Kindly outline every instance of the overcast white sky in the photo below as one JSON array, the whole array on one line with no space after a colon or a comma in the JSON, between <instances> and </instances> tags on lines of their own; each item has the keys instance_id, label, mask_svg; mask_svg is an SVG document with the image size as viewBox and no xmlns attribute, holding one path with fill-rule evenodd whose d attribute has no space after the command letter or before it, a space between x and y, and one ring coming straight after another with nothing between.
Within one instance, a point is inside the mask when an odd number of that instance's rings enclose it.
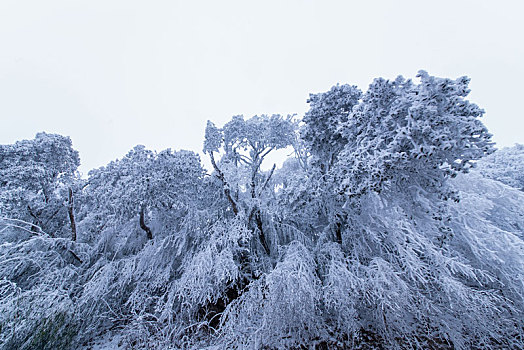
<instances>
[{"instance_id":1,"label":"overcast white sky","mask_svg":"<svg viewBox=\"0 0 524 350\"><path fill-rule=\"evenodd\" d=\"M201 150L206 119L221 125L238 113L247 117L260 113L303 114L307 109L306 99L309 93L326 91L336 83L354 83L365 90L374 77L394 78L398 73L412 79L421 68L433 75L455 78L464 75L472 77L470 99L486 110L485 122L500 147L524 142L524 120L521 107L524 77L523 1L267 1L146 1L0 0L0 144L12 143L20 139L31 139L39 130L70 136L81 157L83 173L121 156L138 143L157 150L167 148Z\"/></svg>"}]
</instances>

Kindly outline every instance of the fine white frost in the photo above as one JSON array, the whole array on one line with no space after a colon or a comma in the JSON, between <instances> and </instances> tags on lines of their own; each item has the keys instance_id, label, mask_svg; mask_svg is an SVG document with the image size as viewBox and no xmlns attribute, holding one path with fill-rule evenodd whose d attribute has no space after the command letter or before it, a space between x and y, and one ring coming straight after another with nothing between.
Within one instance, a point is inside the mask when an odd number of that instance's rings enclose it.
<instances>
[{"instance_id":1,"label":"fine white frost","mask_svg":"<svg viewBox=\"0 0 524 350\"><path fill-rule=\"evenodd\" d=\"M208 121L202 149L213 167L206 173L197 154L189 151L152 151L138 145L125 156L89 173L87 180L78 177L79 158L68 137L41 133L33 139L0 146L0 349L51 349L104 348L141 349L282 349L317 348L495 349L524 347L524 237L523 146L496 151L481 118L485 112L467 99L469 78L452 79L436 78L421 70L417 83L400 77L394 80L375 79L365 93L350 85L338 85L326 92L309 95L310 108L304 117L273 115L235 116L222 127ZM279 149L289 149L289 156L280 168L266 164L269 154Z\"/></svg>"}]
</instances>

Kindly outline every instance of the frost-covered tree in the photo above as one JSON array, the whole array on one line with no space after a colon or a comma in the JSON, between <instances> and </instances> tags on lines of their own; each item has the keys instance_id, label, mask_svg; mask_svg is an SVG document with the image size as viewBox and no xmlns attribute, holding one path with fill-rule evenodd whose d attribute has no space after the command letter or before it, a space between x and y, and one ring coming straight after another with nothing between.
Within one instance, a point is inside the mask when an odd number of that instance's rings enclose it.
<instances>
[{"instance_id":1,"label":"frost-covered tree","mask_svg":"<svg viewBox=\"0 0 524 350\"><path fill-rule=\"evenodd\" d=\"M473 165L474 161L493 151L491 136L479 118L483 115L484 111L467 100L469 79L465 77L454 80L434 77L421 70L418 75L421 83L417 84L399 77L394 81L376 79L369 88L346 122L340 124L339 130L348 142L341 155L338 169L342 183L341 190L350 195L359 195L368 191L380 191L392 186L401 187L417 186L425 190L440 191L447 178L452 177L461 172L467 172Z\"/></svg>"},{"instance_id":2,"label":"frost-covered tree","mask_svg":"<svg viewBox=\"0 0 524 350\"><path fill-rule=\"evenodd\" d=\"M146 221L147 216L153 214L152 211L167 211L172 212L185 210L196 200L200 182L203 176L203 172L198 155L189 151L176 151L166 150L158 153L148 150L143 146L135 146L124 158L114 161L103 167L90 172L88 184L85 190L93 203L92 215L96 214L105 216L104 220L109 221L113 220L122 222L138 216L140 228L145 232L148 239L153 239L153 233Z\"/></svg>"},{"instance_id":3,"label":"frost-covered tree","mask_svg":"<svg viewBox=\"0 0 524 350\"><path fill-rule=\"evenodd\" d=\"M199 326L194 328L216 331L225 308L232 302L242 296L252 283L258 279L271 267L278 255L278 240L269 211L269 203L274 196L272 181L275 167L268 171L263 171L261 167L264 160L272 151L290 146L296 139L296 123L289 117L262 115L245 120L242 116L236 116L221 128L217 128L212 122L208 122L205 133L204 152L209 155L215 173L203 183L208 216L217 218L207 222L201 229L205 235L194 239L194 251L188 254L183 264L183 272L179 282L176 297L181 303L186 322ZM217 161L215 155L220 155L221 159Z\"/></svg>"},{"instance_id":4,"label":"frost-covered tree","mask_svg":"<svg viewBox=\"0 0 524 350\"><path fill-rule=\"evenodd\" d=\"M330 293L325 296L327 303L332 292L337 296L339 304L334 310L330 303L325 305L329 311L326 321L359 342L370 336L372 341L394 347L404 347L411 343L423 347L439 346L472 347L478 342L486 346L504 342L504 331L520 334L517 321L519 313L513 314L512 299L492 289L491 271L477 267L464 247L460 252L453 247L460 242L472 250L483 250L475 242L464 240L467 228L458 229L452 225L452 213L446 200L454 193L447 180L470 169L474 161L493 151L490 136L479 119L483 113L480 108L466 100L468 79L462 78L455 80L436 78L420 71L420 85L399 77L394 81L376 79L363 96L353 107L344 121L332 128L343 145L330 171L320 168L316 174L314 166L310 174L312 187L305 192L311 193L319 188L330 190L329 201L323 201L326 215L324 230L326 234L318 243L323 263L319 267L323 273L322 283ZM336 308L352 316L342 319ZM448 310L448 301L453 303L455 310ZM332 143L326 141L325 148L330 151ZM340 248L329 242L334 237Z\"/></svg>"},{"instance_id":5,"label":"frost-covered tree","mask_svg":"<svg viewBox=\"0 0 524 350\"><path fill-rule=\"evenodd\" d=\"M76 240L74 197L76 193L78 178L76 172L79 162L78 152L74 150L70 138L59 135L40 133L32 140L23 140L11 145L0 145L0 331L0 349L18 349L69 347L76 332L72 315L74 303L71 297L87 248L70 241Z\"/></svg>"},{"instance_id":6,"label":"frost-covered tree","mask_svg":"<svg viewBox=\"0 0 524 350\"><path fill-rule=\"evenodd\" d=\"M198 155L192 152L167 150L156 153L138 145L121 159L112 162L105 167L91 171L80 200L84 201L79 229L90 232L90 242L92 246L81 286L78 290L75 312L80 333L76 341L85 341L101 330L106 331L115 326L125 328L124 343L145 342L153 338L178 340L178 329L188 326L180 314L181 303L176 294L179 289L177 281L183 271L182 264L203 238L202 232L211 220L203 209L201 194L204 174ZM144 244L147 237L149 244ZM143 324L144 319L150 320Z\"/></svg>"},{"instance_id":7,"label":"frost-covered tree","mask_svg":"<svg viewBox=\"0 0 524 350\"><path fill-rule=\"evenodd\" d=\"M237 216L242 209L244 215L247 219L247 226L255 225L254 229L258 234L258 241L266 254L270 255L270 244L264 231L261 208L261 197L266 189L275 169L275 165L267 174L262 173L261 166L265 158L271 151L285 148L292 145L295 139L295 124L290 117L285 118L279 115L267 116L263 115L244 120L243 116L234 116L222 129L218 129L212 122L208 122L206 129L206 135L204 143L204 152L209 154L215 173L222 183L224 192L231 206L232 211ZM213 154L221 150L225 153L221 162L222 170L217 164Z\"/></svg>"},{"instance_id":8,"label":"frost-covered tree","mask_svg":"<svg viewBox=\"0 0 524 350\"><path fill-rule=\"evenodd\" d=\"M76 179L76 171L80 163L78 152L72 148L71 138L55 134L38 133L34 139L19 141L13 145L0 145L0 194L2 198L2 205L0 209L2 216L6 216L12 219L17 219L32 223L31 230L37 232L41 229L53 235L60 234L69 218L73 240L76 240L75 224L73 206L73 190Z\"/></svg>"}]
</instances>

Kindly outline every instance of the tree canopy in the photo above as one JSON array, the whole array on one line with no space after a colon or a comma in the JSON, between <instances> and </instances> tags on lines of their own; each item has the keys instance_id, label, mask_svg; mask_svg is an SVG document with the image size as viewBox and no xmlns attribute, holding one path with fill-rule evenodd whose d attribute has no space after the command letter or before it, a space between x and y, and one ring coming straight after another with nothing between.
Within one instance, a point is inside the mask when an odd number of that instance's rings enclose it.
<instances>
[{"instance_id":1,"label":"tree canopy","mask_svg":"<svg viewBox=\"0 0 524 350\"><path fill-rule=\"evenodd\" d=\"M137 145L124 156L88 173L87 179L78 176L79 157L68 137L40 133L33 139L0 146L0 349L71 349L103 346L108 338L120 339L113 347L140 349L158 348L271 349L363 349L382 348L447 349L524 348L524 207L522 146L497 151L481 119L485 111L469 100L469 77L454 79L434 77L421 70L415 80L378 78L363 92L353 85L338 85L309 97L309 109L303 117L278 115L234 116L221 127L208 120L202 149L213 168L205 170L196 152L166 150L158 152ZM272 152L284 149L290 152L281 166L264 164Z\"/></svg>"}]
</instances>

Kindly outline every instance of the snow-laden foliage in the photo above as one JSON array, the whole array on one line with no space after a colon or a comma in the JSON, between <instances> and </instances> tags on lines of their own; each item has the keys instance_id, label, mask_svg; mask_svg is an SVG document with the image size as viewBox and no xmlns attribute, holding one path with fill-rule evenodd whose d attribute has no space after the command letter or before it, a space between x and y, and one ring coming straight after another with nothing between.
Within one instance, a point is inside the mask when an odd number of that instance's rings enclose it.
<instances>
[{"instance_id":1,"label":"snow-laden foliage","mask_svg":"<svg viewBox=\"0 0 524 350\"><path fill-rule=\"evenodd\" d=\"M472 265L487 272L495 278L491 288L496 289L512 300L513 306L523 317L524 307L524 241L524 193L495 181L483 178L475 173L468 176L459 176L453 182L453 186L459 189L461 200L452 206L452 216L451 227L456 234L452 243L455 249L462 252Z\"/></svg>"},{"instance_id":2,"label":"snow-laden foliage","mask_svg":"<svg viewBox=\"0 0 524 350\"><path fill-rule=\"evenodd\" d=\"M310 108L303 118L305 125L302 131L302 137L309 147L310 152L315 156L315 162L321 163L323 168L327 168L333 165L339 153L347 143L347 139L342 135L339 126L348 122L349 116L353 108L358 102L362 94L360 90L355 86L345 85L336 85L328 92L316 94L310 94L308 101Z\"/></svg>"},{"instance_id":3,"label":"snow-laden foliage","mask_svg":"<svg viewBox=\"0 0 524 350\"><path fill-rule=\"evenodd\" d=\"M486 157L479 161L477 169L484 176L501 182L505 184L519 189L524 191L524 145L520 144L516 144L515 146L501 149Z\"/></svg>"},{"instance_id":4,"label":"snow-laden foliage","mask_svg":"<svg viewBox=\"0 0 524 350\"><path fill-rule=\"evenodd\" d=\"M492 144L486 128L479 119L485 112L474 104L464 99L469 93L468 85L469 79L465 77L455 80L432 77L422 70L418 75L421 81L418 85L399 77L394 81L377 79L372 83L360 102L353 110L346 123L339 124L341 132L348 141L340 158L339 166L342 178L342 189L350 195L363 193L370 190L379 191L389 186L407 186L403 181L416 179L417 185L436 191L444 185L445 177L454 176L459 172L467 172L472 165L471 161L478 159L492 151Z\"/></svg>"},{"instance_id":5,"label":"snow-laden foliage","mask_svg":"<svg viewBox=\"0 0 524 350\"><path fill-rule=\"evenodd\" d=\"M172 212L181 211L178 215L183 216L188 207L193 204L199 190L199 183L203 177L203 172L198 155L189 151L176 151L166 150L157 154L147 149L143 146L137 146L123 158L112 162L105 167L91 171L88 183L85 192L89 206L87 215L103 215L105 221L119 221L123 222L140 215L140 224L150 240L152 236L152 231L146 224L146 217L149 213L159 215L166 211Z\"/></svg>"},{"instance_id":6,"label":"snow-laden foliage","mask_svg":"<svg viewBox=\"0 0 524 350\"><path fill-rule=\"evenodd\" d=\"M51 237L41 230L37 234L25 228L31 224L1 217L0 222L1 241L0 250L0 349L51 349L71 347L79 330L74 315L75 311L74 300L79 287L78 282L80 277L82 260L88 256L89 246L73 243L68 239Z\"/></svg>"},{"instance_id":7,"label":"snow-laden foliage","mask_svg":"<svg viewBox=\"0 0 524 350\"><path fill-rule=\"evenodd\" d=\"M493 277L489 270L483 269L472 263L466 254L452 248L462 240L462 235L471 234L465 230L443 231L441 222L427 215L439 209L414 211L408 197L368 194L361 199L358 211L352 213L349 226L343 237L351 271L359 277L360 288L357 293L362 297L355 303L362 329L373 332L382 342L392 347L405 347L409 344L418 344L422 348L432 347L434 343L461 348L470 348L478 345L505 341L504 332L510 329L518 333L518 329L508 310L512 308L512 300L505 299L503 294L492 288ZM455 228L452 221L447 223L448 227ZM474 247L481 250L489 247ZM504 255L499 252L500 260Z\"/></svg>"},{"instance_id":8,"label":"snow-laden foliage","mask_svg":"<svg viewBox=\"0 0 524 350\"><path fill-rule=\"evenodd\" d=\"M524 195L519 184L522 166L521 147L494 152L489 133L479 119L485 112L467 99L469 78L441 79L420 71L420 81L376 79L365 93L351 85L338 85L324 93L309 95L310 110L302 118L276 116L234 117L220 128L210 121L205 129L204 150L214 168L206 175L196 154L186 151L151 151L139 145L122 158L90 172L88 179L77 178L78 156L67 137L39 133L35 140L0 146L0 349L85 349L104 339L115 337L111 347L130 349L299 349L303 348L332 349L516 349L524 347ZM280 168L262 166L271 151L290 148L290 155Z\"/></svg>"},{"instance_id":9,"label":"snow-laden foliage","mask_svg":"<svg viewBox=\"0 0 524 350\"><path fill-rule=\"evenodd\" d=\"M226 295L227 290L237 281L243 277L240 264L242 255L246 250L245 245L251 237L251 233L247 229L243 221L239 217L226 221L221 220L212 224L206 238L191 257L190 255L183 264L183 272L177 283L177 296L183 303L188 312L195 312L195 308L217 302Z\"/></svg>"},{"instance_id":10,"label":"snow-laden foliage","mask_svg":"<svg viewBox=\"0 0 524 350\"><path fill-rule=\"evenodd\" d=\"M295 241L289 245L282 260L278 262L273 270L251 283L247 291L227 307L222 318L221 332L223 332L223 346L227 348L264 347L280 348L300 346L302 344L311 344L321 339L323 324L319 321L321 317L320 303L321 299L321 286L315 270L316 266L312 255L305 246Z\"/></svg>"}]
</instances>

